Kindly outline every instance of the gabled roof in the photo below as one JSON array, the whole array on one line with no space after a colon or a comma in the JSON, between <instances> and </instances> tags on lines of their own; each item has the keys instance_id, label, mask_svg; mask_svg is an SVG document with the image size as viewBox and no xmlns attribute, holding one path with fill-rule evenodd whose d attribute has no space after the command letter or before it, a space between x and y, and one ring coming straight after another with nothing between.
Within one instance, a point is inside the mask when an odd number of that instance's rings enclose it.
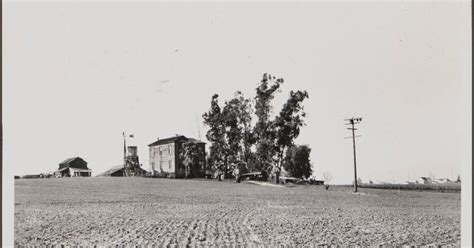
<instances>
[{"instance_id":1,"label":"gabled roof","mask_svg":"<svg viewBox=\"0 0 474 248\"><path fill-rule=\"evenodd\" d=\"M205 144L205 142L192 138L188 138L188 141L194 143L201 144L199 143Z\"/></svg>"},{"instance_id":2,"label":"gabled roof","mask_svg":"<svg viewBox=\"0 0 474 248\"><path fill-rule=\"evenodd\" d=\"M108 170L98 175L96 175L96 177L107 176L112 176L110 175L116 172L124 169L124 166L122 165L118 165L116 166L115 166ZM139 169L142 170L145 174L147 171L145 169L141 168Z\"/></svg>"},{"instance_id":3,"label":"gabled roof","mask_svg":"<svg viewBox=\"0 0 474 248\"><path fill-rule=\"evenodd\" d=\"M69 158L60 163L60 165L63 164L68 164L72 162L77 159L80 159L84 161L85 162L82 158L78 157L72 157L74 158Z\"/></svg>"},{"instance_id":4,"label":"gabled roof","mask_svg":"<svg viewBox=\"0 0 474 248\"><path fill-rule=\"evenodd\" d=\"M165 144L173 143L177 141L189 141L195 143L206 143L192 138L188 138L183 135L178 135L180 136L176 136L168 138L158 140L148 145L149 147L153 146Z\"/></svg>"},{"instance_id":5,"label":"gabled roof","mask_svg":"<svg viewBox=\"0 0 474 248\"><path fill-rule=\"evenodd\" d=\"M180 136L176 136L168 138L158 140L148 145L149 146L153 146L165 144L173 143L177 140L186 140L187 138L185 136L181 135Z\"/></svg>"},{"instance_id":6,"label":"gabled roof","mask_svg":"<svg viewBox=\"0 0 474 248\"><path fill-rule=\"evenodd\" d=\"M57 171L59 172L69 169L69 167L64 167L60 169Z\"/></svg>"},{"instance_id":7,"label":"gabled roof","mask_svg":"<svg viewBox=\"0 0 474 248\"><path fill-rule=\"evenodd\" d=\"M124 168L124 166L122 165L117 165L119 166L115 166L108 170L96 176L98 177L103 176L107 176L112 174Z\"/></svg>"}]
</instances>

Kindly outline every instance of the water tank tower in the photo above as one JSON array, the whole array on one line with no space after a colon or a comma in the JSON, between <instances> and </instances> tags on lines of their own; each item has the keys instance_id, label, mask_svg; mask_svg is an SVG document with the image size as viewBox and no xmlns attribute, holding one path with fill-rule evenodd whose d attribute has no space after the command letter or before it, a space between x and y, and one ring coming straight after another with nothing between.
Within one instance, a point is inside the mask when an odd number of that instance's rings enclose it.
<instances>
[{"instance_id":1,"label":"water tank tower","mask_svg":"<svg viewBox=\"0 0 474 248\"><path fill-rule=\"evenodd\" d=\"M137 146L128 146L127 148L128 154L127 152L127 156L137 156L138 158L137 151Z\"/></svg>"},{"instance_id":2,"label":"water tank tower","mask_svg":"<svg viewBox=\"0 0 474 248\"><path fill-rule=\"evenodd\" d=\"M123 133L124 141L124 165L123 176L127 177L134 176L143 176L144 171L140 166L139 159L137 151L137 146L127 146L126 143L126 137L125 133ZM133 138L133 135L129 135L130 138Z\"/></svg>"}]
</instances>

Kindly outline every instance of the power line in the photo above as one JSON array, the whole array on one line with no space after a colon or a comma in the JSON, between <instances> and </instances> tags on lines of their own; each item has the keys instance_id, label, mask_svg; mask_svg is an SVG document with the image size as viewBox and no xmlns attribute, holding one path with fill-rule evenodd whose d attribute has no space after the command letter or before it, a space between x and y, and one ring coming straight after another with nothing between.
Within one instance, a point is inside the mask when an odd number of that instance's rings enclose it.
<instances>
[{"instance_id":1,"label":"power line","mask_svg":"<svg viewBox=\"0 0 474 248\"><path fill-rule=\"evenodd\" d=\"M351 125L351 127L346 129L353 131L352 132L353 148L354 166L354 192L357 192L357 178L356 159L356 152L355 139L356 137L360 137L359 135L357 136L355 134L355 130L357 130L354 126L354 125L359 124L362 120L363 119L359 117L357 118L351 117L353 118L347 119L344 120L349 122L344 125ZM349 138L351 137L347 137L345 138Z\"/></svg>"}]
</instances>

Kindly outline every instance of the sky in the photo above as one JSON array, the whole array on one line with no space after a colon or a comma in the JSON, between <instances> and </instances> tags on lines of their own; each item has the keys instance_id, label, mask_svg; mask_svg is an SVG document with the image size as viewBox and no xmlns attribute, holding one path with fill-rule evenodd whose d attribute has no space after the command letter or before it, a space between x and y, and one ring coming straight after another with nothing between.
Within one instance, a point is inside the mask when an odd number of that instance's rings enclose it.
<instances>
[{"instance_id":1,"label":"sky","mask_svg":"<svg viewBox=\"0 0 474 248\"><path fill-rule=\"evenodd\" d=\"M351 183L354 178L352 142L344 120L351 117L363 117L357 128L357 174L362 180L401 182L427 176L456 179L463 167L470 166L471 88L471 45L470 6L468 1L303 2L291 3L245 2L241 3L99 2L80 1L35 3L10 1L4 4L3 43L3 164L11 174L20 175L53 172L65 158L80 156L86 160L94 176L122 162L123 142L122 131L135 136L127 142L137 145L141 163L149 170L148 145L158 138L165 138L180 134L206 141L201 115L209 109L212 94L219 93L221 104L238 90L252 98L264 72L282 78L286 81L273 102L275 114L280 110L291 90L307 90L310 98L305 100L306 124L295 143L310 145L314 175L320 179L325 171L333 175L332 183Z\"/></svg>"}]
</instances>

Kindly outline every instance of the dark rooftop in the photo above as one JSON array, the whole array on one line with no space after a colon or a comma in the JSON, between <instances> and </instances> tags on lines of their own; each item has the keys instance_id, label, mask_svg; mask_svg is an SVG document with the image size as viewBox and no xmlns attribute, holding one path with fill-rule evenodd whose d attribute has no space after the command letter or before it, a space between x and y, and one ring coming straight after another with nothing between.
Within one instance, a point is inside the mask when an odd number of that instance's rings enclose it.
<instances>
[{"instance_id":1,"label":"dark rooftop","mask_svg":"<svg viewBox=\"0 0 474 248\"><path fill-rule=\"evenodd\" d=\"M188 138L183 135L177 135L179 136L169 137L171 138L160 139L148 145L149 147L153 146L165 144L173 143L177 141L189 141L195 143L206 143L192 138Z\"/></svg>"},{"instance_id":2,"label":"dark rooftop","mask_svg":"<svg viewBox=\"0 0 474 248\"><path fill-rule=\"evenodd\" d=\"M79 159L83 160L82 158L78 157L72 157L74 158L69 158L60 163L61 164L68 164L72 162L77 159Z\"/></svg>"},{"instance_id":3,"label":"dark rooftop","mask_svg":"<svg viewBox=\"0 0 474 248\"><path fill-rule=\"evenodd\" d=\"M122 165L119 165L115 166L104 172L99 174L100 175L96 175L96 177L103 177L110 176L114 173L116 172L124 169L124 166ZM142 170L145 174L147 171L145 169L141 168L139 169Z\"/></svg>"},{"instance_id":4,"label":"dark rooftop","mask_svg":"<svg viewBox=\"0 0 474 248\"><path fill-rule=\"evenodd\" d=\"M109 176L113 173L118 171L125 168L124 167L123 165L117 165L119 166L115 166L108 170L96 176L97 177L105 176Z\"/></svg>"}]
</instances>

